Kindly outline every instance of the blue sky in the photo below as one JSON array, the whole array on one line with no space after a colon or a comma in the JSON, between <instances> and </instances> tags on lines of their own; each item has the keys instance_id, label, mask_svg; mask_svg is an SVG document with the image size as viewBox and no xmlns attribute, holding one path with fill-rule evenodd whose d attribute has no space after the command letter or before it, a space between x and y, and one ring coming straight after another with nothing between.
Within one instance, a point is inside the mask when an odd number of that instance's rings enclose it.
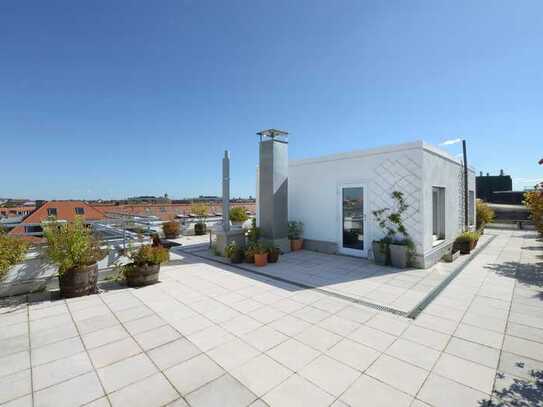
<instances>
[{"instance_id":1,"label":"blue sky","mask_svg":"<svg viewBox=\"0 0 543 407\"><path fill-rule=\"evenodd\" d=\"M232 157L232 191L234 195L254 195L258 130L274 127L290 131L290 158L301 158L422 139L434 144L453 138L468 139L469 161L480 171L495 173L502 168L516 179L516 186L533 185L543 174L536 162L543 157L543 1L507 1L202 1L41 1L7 0L0 2L0 196L40 198L122 198L127 196L167 193L174 197L220 193L221 152L228 147ZM454 156L460 152L459 144L447 148Z\"/></svg>"}]
</instances>

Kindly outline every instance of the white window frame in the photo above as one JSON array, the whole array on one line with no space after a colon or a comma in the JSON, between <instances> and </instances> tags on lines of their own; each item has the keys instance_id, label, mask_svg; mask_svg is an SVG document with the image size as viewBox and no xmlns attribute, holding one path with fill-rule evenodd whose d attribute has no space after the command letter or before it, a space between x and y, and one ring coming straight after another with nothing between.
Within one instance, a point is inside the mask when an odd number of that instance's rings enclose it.
<instances>
[{"instance_id":1,"label":"white window frame","mask_svg":"<svg viewBox=\"0 0 543 407\"><path fill-rule=\"evenodd\" d=\"M446 203L446 188L441 186L432 186L432 230L433 240L434 244L439 243L445 239L446 233L445 221Z\"/></svg>"}]
</instances>

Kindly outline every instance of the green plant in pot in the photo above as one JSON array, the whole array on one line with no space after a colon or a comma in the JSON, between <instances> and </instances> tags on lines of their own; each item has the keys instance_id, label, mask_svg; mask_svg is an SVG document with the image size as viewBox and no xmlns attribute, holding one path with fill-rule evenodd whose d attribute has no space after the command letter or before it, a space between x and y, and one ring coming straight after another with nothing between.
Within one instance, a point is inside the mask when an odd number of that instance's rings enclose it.
<instances>
[{"instance_id":1,"label":"green plant in pot","mask_svg":"<svg viewBox=\"0 0 543 407\"><path fill-rule=\"evenodd\" d=\"M267 249L263 246L259 244L258 244L254 246L254 260L255 266L262 267L267 265L268 261L268 253Z\"/></svg>"},{"instance_id":2,"label":"green plant in pot","mask_svg":"<svg viewBox=\"0 0 543 407\"><path fill-rule=\"evenodd\" d=\"M234 207L230 209L229 214L229 219L231 222L233 226L241 227L246 220L247 222L248 218L247 211L245 207L239 206L238 207Z\"/></svg>"},{"instance_id":3,"label":"green plant in pot","mask_svg":"<svg viewBox=\"0 0 543 407\"><path fill-rule=\"evenodd\" d=\"M495 213L489 205L481 200L477 198L476 205L476 227L480 234L482 234L486 225L492 222L495 217Z\"/></svg>"},{"instance_id":4,"label":"green plant in pot","mask_svg":"<svg viewBox=\"0 0 543 407\"><path fill-rule=\"evenodd\" d=\"M61 296L66 298L75 297L91 294L97 292L97 280L98 272L97 261L103 258L108 252L101 248L101 242L93 236L91 231L85 224L82 218L78 217L73 222L63 223L55 221L48 221L42 225L47 244L46 254L50 261L58 266L59 285Z\"/></svg>"},{"instance_id":5,"label":"green plant in pot","mask_svg":"<svg viewBox=\"0 0 543 407\"><path fill-rule=\"evenodd\" d=\"M470 254L471 250L473 250L476 244L476 242L479 238L479 234L476 232L464 232L455 239L454 245L454 249L459 250L461 254Z\"/></svg>"},{"instance_id":6,"label":"green plant in pot","mask_svg":"<svg viewBox=\"0 0 543 407\"><path fill-rule=\"evenodd\" d=\"M379 241L374 241L372 245L375 259L377 264L387 264L389 260L393 267L405 268L411 263L414 255L414 245L403 223L403 216L409 207L406 202L403 193L399 191L393 191L391 195L394 202L394 208L385 208L378 210L372 212L375 218L379 227L385 232L385 236Z\"/></svg>"},{"instance_id":7,"label":"green plant in pot","mask_svg":"<svg viewBox=\"0 0 543 407\"><path fill-rule=\"evenodd\" d=\"M161 246L143 245L134 250L131 250L128 256L130 258L131 262L123 266L123 273L128 286L135 287L149 285L158 282L159 278L160 265L168 261L169 259L169 250Z\"/></svg>"},{"instance_id":8,"label":"green plant in pot","mask_svg":"<svg viewBox=\"0 0 543 407\"><path fill-rule=\"evenodd\" d=\"M254 257L256 248L257 247L257 243L253 243L249 242L245 250L244 258L244 262L249 263L254 263L255 261Z\"/></svg>"},{"instance_id":9,"label":"green plant in pot","mask_svg":"<svg viewBox=\"0 0 543 407\"><path fill-rule=\"evenodd\" d=\"M198 219L194 226L194 235L204 235L207 230L206 223L207 215L208 217L209 208L206 204L202 203L194 203L191 207L191 213L195 215Z\"/></svg>"},{"instance_id":10,"label":"green plant in pot","mask_svg":"<svg viewBox=\"0 0 543 407\"><path fill-rule=\"evenodd\" d=\"M232 262L230 263L237 264L242 263L245 257L245 251L234 242L230 242L225 248L225 257L226 257Z\"/></svg>"},{"instance_id":11,"label":"green plant in pot","mask_svg":"<svg viewBox=\"0 0 543 407\"><path fill-rule=\"evenodd\" d=\"M274 246L270 246L266 248L268 255L268 262L271 263L277 263L279 259L280 253L281 253L280 248Z\"/></svg>"},{"instance_id":12,"label":"green plant in pot","mask_svg":"<svg viewBox=\"0 0 543 407\"><path fill-rule=\"evenodd\" d=\"M163 232L164 232L164 236L168 239L174 239L178 237L180 233L180 223L174 220L170 220L172 221L165 222L162 226Z\"/></svg>"},{"instance_id":13,"label":"green plant in pot","mask_svg":"<svg viewBox=\"0 0 543 407\"><path fill-rule=\"evenodd\" d=\"M301 221L288 221L288 237L290 242L290 246L292 251L297 251L303 249L303 236L304 226Z\"/></svg>"}]
</instances>

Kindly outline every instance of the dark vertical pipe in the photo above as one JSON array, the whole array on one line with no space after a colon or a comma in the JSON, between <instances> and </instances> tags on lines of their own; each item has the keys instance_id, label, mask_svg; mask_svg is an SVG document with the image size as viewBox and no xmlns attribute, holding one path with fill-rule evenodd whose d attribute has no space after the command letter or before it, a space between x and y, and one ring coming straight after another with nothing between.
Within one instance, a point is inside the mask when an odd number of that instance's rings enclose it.
<instances>
[{"instance_id":1,"label":"dark vertical pipe","mask_svg":"<svg viewBox=\"0 0 543 407\"><path fill-rule=\"evenodd\" d=\"M466 141L462 140L463 153L464 171L464 223L466 232L469 228L469 210L468 205L469 201L468 190L468 165L467 160Z\"/></svg>"}]
</instances>

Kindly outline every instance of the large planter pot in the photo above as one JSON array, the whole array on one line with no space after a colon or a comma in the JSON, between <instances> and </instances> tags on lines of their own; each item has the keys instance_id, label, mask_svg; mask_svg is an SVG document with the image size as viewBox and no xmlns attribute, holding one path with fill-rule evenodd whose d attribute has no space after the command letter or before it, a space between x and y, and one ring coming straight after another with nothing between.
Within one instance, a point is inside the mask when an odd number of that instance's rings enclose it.
<instances>
[{"instance_id":1,"label":"large planter pot","mask_svg":"<svg viewBox=\"0 0 543 407\"><path fill-rule=\"evenodd\" d=\"M262 254L255 254L254 256L254 260L255 266L262 267L262 266L266 266L268 262L268 254L266 253Z\"/></svg>"},{"instance_id":2,"label":"large planter pot","mask_svg":"<svg viewBox=\"0 0 543 407\"><path fill-rule=\"evenodd\" d=\"M204 235L206 232L206 224L204 223L196 223L194 226L194 231L195 235Z\"/></svg>"},{"instance_id":3,"label":"large planter pot","mask_svg":"<svg viewBox=\"0 0 543 407\"><path fill-rule=\"evenodd\" d=\"M383 248L381 243L377 241L373 241L372 243L372 247L374 256L374 260L376 264L381 265L386 265L388 261L388 245L383 245Z\"/></svg>"},{"instance_id":4,"label":"large planter pot","mask_svg":"<svg viewBox=\"0 0 543 407\"><path fill-rule=\"evenodd\" d=\"M126 284L131 287L137 287L149 285L159 282L159 276L160 264L157 265L144 265L134 266L130 271L125 274Z\"/></svg>"},{"instance_id":5,"label":"large planter pot","mask_svg":"<svg viewBox=\"0 0 543 407\"><path fill-rule=\"evenodd\" d=\"M234 252L236 253L232 254L230 258L229 258L231 263L235 264L239 264L243 262L244 260L244 255L243 251L238 251L240 252Z\"/></svg>"},{"instance_id":6,"label":"large planter pot","mask_svg":"<svg viewBox=\"0 0 543 407\"><path fill-rule=\"evenodd\" d=\"M471 251L473 247L472 244L472 242L468 241L460 241L462 242L457 242L455 243L456 247L460 252L462 254L470 254Z\"/></svg>"},{"instance_id":7,"label":"large planter pot","mask_svg":"<svg viewBox=\"0 0 543 407\"><path fill-rule=\"evenodd\" d=\"M407 267L409 258L408 253L409 255L409 249L407 245L390 244L389 246L391 263L393 267L402 268Z\"/></svg>"},{"instance_id":8,"label":"large planter pot","mask_svg":"<svg viewBox=\"0 0 543 407\"><path fill-rule=\"evenodd\" d=\"M303 239L291 239L290 242L291 251L297 251L302 249L303 247Z\"/></svg>"},{"instance_id":9,"label":"large planter pot","mask_svg":"<svg viewBox=\"0 0 543 407\"><path fill-rule=\"evenodd\" d=\"M72 269L66 271L59 276L60 295L65 298L72 298L96 293L97 289L96 285L97 283L98 270L97 263L95 264Z\"/></svg>"},{"instance_id":10,"label":"large planter pot","mask_svg":"<svg viewBox=\"0 0 543 407\"><path fill-rule=\"evenodd\" d=\"M268 262L271 263L275 263L278 261L280 253L279 250L273 250L269 252L268 253Z\"/></svg>"},{"instance_id":11,"label":"large planter pot","mask_svg":"<svg viewBox=\"0 0 543 407\"><path fill-rule=\"evenodd\" d=\"M164 233L165 238L168 239L175 239L179 237L179 234L177 233Z\"/></svg>"}]
</instances>

